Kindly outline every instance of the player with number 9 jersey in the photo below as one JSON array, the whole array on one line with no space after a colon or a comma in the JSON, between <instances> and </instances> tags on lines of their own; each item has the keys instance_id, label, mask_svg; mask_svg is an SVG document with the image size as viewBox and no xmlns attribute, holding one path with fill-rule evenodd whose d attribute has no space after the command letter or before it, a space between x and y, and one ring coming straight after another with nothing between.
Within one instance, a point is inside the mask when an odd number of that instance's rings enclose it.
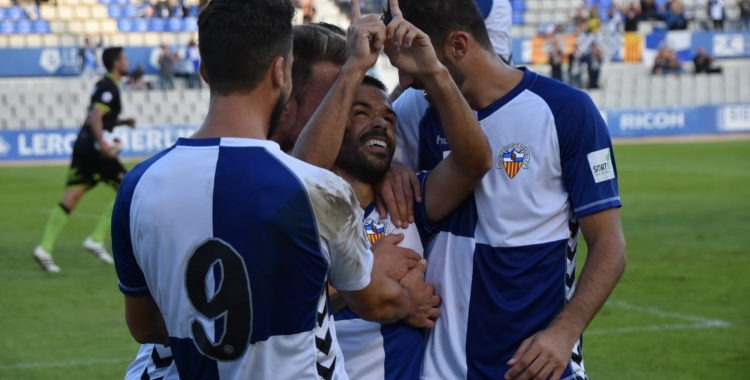
<instances>
[{"instance_id":1,"label":"player with number 9 jersey","mask_svg":"<svg viewBox=\"0 0 750 380\"><path fill-rule=\"evenodd\" d=\"M121 292L130 297L152 296L163 315L180 379L282 379L347 378L327 302L327 281L341 291L358 291L369 285L372 256L364 240L358 202L348 184L330 172L304 163L283 153L275 142L247 139L218 138L214 139L181 139L171 148L135 167L123 182L113 215L113 245Z\"/></svg>"}]
</instances>

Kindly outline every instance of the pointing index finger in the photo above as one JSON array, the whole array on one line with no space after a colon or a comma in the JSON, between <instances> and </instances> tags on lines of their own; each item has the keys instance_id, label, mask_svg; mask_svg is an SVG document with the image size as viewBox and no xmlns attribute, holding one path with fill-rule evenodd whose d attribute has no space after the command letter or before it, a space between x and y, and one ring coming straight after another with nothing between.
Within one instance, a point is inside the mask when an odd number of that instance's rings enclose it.
<instances>
[{"instance_id":1,"label":"pointing index finger","mask_svg":"<svg viewBox=\"0 0 750 380\"><path fill-rule=\"evenodd\" d=\"M351 0L351 15L352 21L353 23L360 20L361 18L361 12L359 4L359 0Z\"/></svg>"},{"instance_id":2,"label":"pointing index finger","mask_svg":"<svg viewBox=\"0 0 750 380\"><path fill-rule=\"evenodd\" d=\"M399 7L398 0L389 0L390 2L391 15L395 18L395 17L402 16L402 13Z\"/></svg>"}]
</instances>

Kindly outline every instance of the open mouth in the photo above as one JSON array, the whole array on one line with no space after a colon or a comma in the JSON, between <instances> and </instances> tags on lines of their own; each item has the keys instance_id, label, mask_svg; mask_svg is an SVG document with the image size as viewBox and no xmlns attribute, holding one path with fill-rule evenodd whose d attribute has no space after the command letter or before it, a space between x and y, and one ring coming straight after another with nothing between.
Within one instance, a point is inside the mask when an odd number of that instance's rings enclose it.
<instances>
[{"instance_id":1,"label":"open mouth","mask_svg":"<svg viewBox=\"0 0 750 380\"><path fill-rule=\"evenodd\" d=\"M365 140L363 144L367 150L378 153L388 153L389 144L385 139L381 138L372 137Z\"/></svg>"}]
</instances>

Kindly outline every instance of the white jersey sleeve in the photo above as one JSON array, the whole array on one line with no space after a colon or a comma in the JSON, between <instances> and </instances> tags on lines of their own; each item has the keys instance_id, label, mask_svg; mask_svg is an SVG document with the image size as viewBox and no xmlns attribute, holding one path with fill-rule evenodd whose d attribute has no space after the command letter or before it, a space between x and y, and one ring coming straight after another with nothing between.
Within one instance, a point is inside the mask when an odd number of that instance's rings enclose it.
<instances>
[{"instance_id":1,"label":"white jersey sleeve","mask_svg":"<svg viewBox=\"0 0 750 380\"><path fill-rule=\"evenodd\" d=\"M332 286L339 290L346 291L355 291L363 289L369 284L373 261L373 256L362 235L363 225L359 209L359 203L350 185L342 179L329 171L322 170L314 179L306 178L306 185L318 223L319 232L324 243L327 243L330 260L330 269L329 278Z\"/></svg>"},{"instance_id":2,"label":"white jersey sleeve","mask_svg":"<svg viewBox=\"0 0 750 380\"><path fill-rule=\"evenodd\" d=\"M397 146L394 156L394 160L411 169L417 171L419 164L418 160L419 152L419 140L420 136L419 129L420 122L426 110L430 107L422 92L414 89L407 89L394 103L393 108L397 115L397 124L396 128Z\"/></svg>"}]
</instances>

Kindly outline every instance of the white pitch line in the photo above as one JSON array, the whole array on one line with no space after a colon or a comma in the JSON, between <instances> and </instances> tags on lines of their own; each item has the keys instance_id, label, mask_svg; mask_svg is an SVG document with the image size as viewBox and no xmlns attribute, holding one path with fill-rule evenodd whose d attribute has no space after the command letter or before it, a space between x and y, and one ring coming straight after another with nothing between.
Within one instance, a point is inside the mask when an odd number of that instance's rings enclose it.
<instances>
[{"instance_id":1,"label":"white pitch line","mask_svg":"<svg viewBox=\"0 0 750 380\"><path fill-rule=\"evenodd\" d=\"M610 300L605 305L636 311L647 313L664 317L670 317L709 325L712 327L727 327L731 326L731 323L725 321L708 319L703 317L678 313L670 312L654 308L635 305L626 302Z\"/></svg>"},{"instance_id":2,"label":"white pitch line","mask_svg":"<svg viewBox=\"0 0 750 380\"><path fill-rule=\"evenodd\" d=\"M605 329L599 329L589 330L584 333L584 336L607 335L632 333L675 330L703 329L714 328L724 328L729 326L722 324L698 323L696 324L676 324L664 325L642 326L625 327L621 328Z\"/></svg>"},{"instance_id":3,"label":"white pitch line","mask_svg":"<svg viewBox=\"0 0 750 380\"><path fill-rule=\"evenodd\" d=\"M99 359L75 360L56 362L44 362L18 363L6 365L0 365L0 370L27 369L47 368L56 367L63 367L86 366L102 364L111 364L132 361L132 358L113 358L109 359Z\"/></svg>"}]
</instances>

